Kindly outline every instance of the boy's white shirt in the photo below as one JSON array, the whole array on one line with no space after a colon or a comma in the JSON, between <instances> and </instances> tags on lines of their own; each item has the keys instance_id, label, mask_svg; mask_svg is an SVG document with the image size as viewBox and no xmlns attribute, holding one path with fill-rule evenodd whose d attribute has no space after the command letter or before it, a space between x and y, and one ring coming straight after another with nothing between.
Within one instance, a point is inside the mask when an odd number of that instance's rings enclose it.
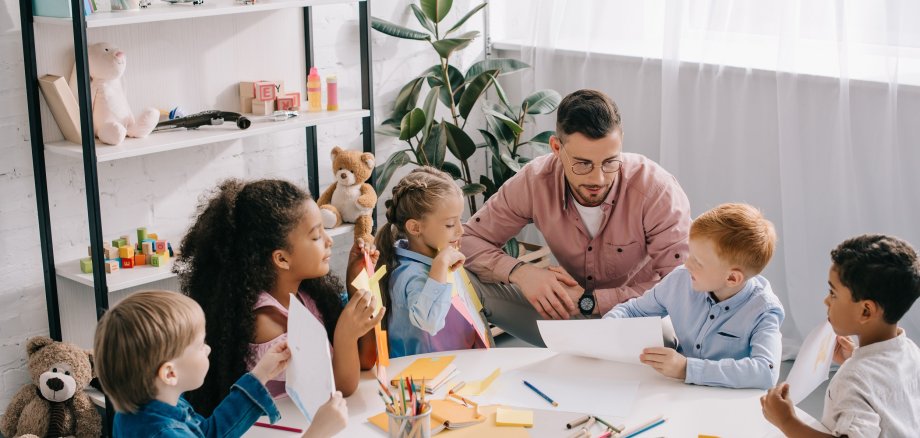
<instances>
[{"instance_id":1,"label":"boy's white shirt","mask_svg":"<svg viewBox=\"0 0 920 438\"><path fill-rule=\"evenodd\" d=\"M907 437L920 435L920 348L904 334L903 329L899 329L897 337L856 349L851 358L843 363L830 383L826 394L822 422L835 436L846 435L851 438L874 437Z\"/></svg>"}]
</instances>

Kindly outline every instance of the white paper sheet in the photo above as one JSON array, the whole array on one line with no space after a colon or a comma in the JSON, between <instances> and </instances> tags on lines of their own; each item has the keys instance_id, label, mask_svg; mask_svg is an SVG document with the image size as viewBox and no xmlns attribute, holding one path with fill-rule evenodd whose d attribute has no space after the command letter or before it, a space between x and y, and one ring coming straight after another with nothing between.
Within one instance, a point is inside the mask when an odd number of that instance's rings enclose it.
<instances>
[{"instance_id":1,"label":"white paper sheet","mask_svg":"<svg viewBox=\"0 0 920 438\"><path fill-rule=\"evenodd\" d=\"M335 389L329 345L325 328L312 313L310 313L298 299L292 296L290 300L288 323L288 343L292 356L286 372L286 391L290 398L310 422L320 406L329 400Z\"/></svg>"},{"instance_id":2,"label":"white paper sheet","mask_svg":"<svg viewBox=\"0 0 920 438\"><path fill-rule=\"evenodd\" d=\"M828 378L830 368L836 343L836 336L829 322L825 322L812 330L806 338L787 377L786 382L790 385L789 396L796 405L803 400L823 382Z\"/></svg>"},{"instance_id":3,"label":"white paper sheet","mask_svg":"<svg viewBox=\"0 0 920 438\"><path fill-rule=\"evenodd\" d=\"M537 321L541 335L547 347L555 352L635 364L640 364L639 356L645 347L663 347L663 337L660 317L588 320Z\"/></svg>"},{"instance_id":4,"label":"white paper sheet","mask_svg":"<svg viewBox=\"0 0 920 438\"><path fill-rule=\"evenodd\" d=\"M502 373L482 394L470 397L481 404L499 404L512 407L579 413L590 413L612 421L630 416L637 394L640 381L623 378L622 373L603 360L563 355L557 355L545 360L520 368ZM527 381L558 403L559 407L554 407L524 384L523 379ZM577 374L571 372L574 366L583 371ZM588 367L583 365L589 363Z\"/></svg>"}]
</instances>

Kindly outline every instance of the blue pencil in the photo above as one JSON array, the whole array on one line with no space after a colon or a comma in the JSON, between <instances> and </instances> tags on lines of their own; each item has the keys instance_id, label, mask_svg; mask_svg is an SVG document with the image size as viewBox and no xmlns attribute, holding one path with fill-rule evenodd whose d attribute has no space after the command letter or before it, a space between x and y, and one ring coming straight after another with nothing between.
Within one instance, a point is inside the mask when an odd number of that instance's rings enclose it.
<instances>
[{"instance_id":1,"label":"blue pencil","mask_svg":"<svg viewBox=\"0 0 920 438\"><path fill-rule=\"evenodd\" d=\"M522 379L523 383L529 388L535 392L544 399L555 407L557 407L558 403L553 400L548 396L533 385L525 380Z\"/></svg>"},{"instance_id":2,"label":"blue pencil","mask_svg":"<svg viewBox=\"0 0 920 438\"><path fill-rule=\"evenodd\" d=\"M664 423L666 420L666 418L660 418L660 419L649 424L639 429L624 436L623 438L630 438Z\"/></svg>"}]
</instances>

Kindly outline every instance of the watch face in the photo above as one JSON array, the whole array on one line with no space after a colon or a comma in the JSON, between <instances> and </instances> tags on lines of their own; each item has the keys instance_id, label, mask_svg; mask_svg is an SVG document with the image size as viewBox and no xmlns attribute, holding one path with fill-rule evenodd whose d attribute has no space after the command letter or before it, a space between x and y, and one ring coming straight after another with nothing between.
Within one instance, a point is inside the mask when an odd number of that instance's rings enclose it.
<instances>
[{"instance_id":1,"label":"watch face","mask_svg":"<svg viewBox=\"0 0 920 438\"><path fill-rule=\"evenodd\" d=\"M593 298L589 296L582 296L579 301L579 306L582 312L589 312L593 310L595 303Z\"/></svg>"}]
</instances>

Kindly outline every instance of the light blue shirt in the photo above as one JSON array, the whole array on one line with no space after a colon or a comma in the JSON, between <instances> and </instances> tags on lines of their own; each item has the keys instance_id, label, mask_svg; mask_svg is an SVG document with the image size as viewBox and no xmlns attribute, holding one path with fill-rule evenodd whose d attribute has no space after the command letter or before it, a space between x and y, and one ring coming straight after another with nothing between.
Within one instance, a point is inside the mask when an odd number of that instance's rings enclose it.
<instances>
[{"instance_id":1,"label":"light blue shirt","mask_svg":"<svg viewBox=\"0 0 920 438\"><path fill-rule=\"evenodd\" d=\"M677 351L687 357L686 383L711 386L769 389L775 385L779 377L779 364L781 360L781 339L780 326L784 318L784 311L767 280L759 275L749 279L741 291L725 301L716 302L712 293L694 292L689 271L681 265L643 295L616 306L603 318L620 318L670 315L679 343Z\"/></svg>"},{"instance_id":2,"label":"light blue shirt","mask_svg":"<svg viewBox=\"0 0 920 438\"><path fill-rule=\"evenodd\" d=\"M405 239L396 243L395 254L398 265L389 276L390 312L387 328L390 356L394 358L410 355L441 351L458 350L485 347L475 329L451 303L452 284L435 281L428 276L433 259L408 249ZM486 325L473 306L469 294L476 292L467 290L465 283L459 275L451 273L458 288L458 294L479 328L484 330Z\"/></svg>"}]
</instances>

